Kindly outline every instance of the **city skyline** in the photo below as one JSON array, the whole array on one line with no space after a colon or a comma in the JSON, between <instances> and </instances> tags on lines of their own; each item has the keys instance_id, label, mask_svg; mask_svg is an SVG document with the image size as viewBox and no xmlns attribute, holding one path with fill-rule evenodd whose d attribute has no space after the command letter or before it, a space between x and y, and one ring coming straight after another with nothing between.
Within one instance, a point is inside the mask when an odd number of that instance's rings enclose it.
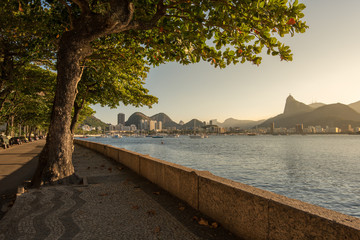
<instances>
[{"instance_id":1,"label":"city skyline","mask_svg":"<svg viewBox=\"0 0 360 240\"><path fill-rule=\"evenodd\" d=\"M103 108L99 106L94 106L95 116L105 122L114 124L117 122L116 115L123 112L126 116L126 120L133 112L141 112L150 116L162 112L166 113L176 122L182 121L187 122L194 118L206 121L216 119L221 122L228 118L232 118L244 120L260 120L275 116L283 111L286 97L291 93L296 99L307 104L314 102L321 102L326 104L337 103L349 104L360 100L358 92L360 85L359 55L360 47L354 40L359 38L360 34L352 28L358 22L357 13L360 8L360 2L355 0L343 2L319 0L318 1L302 0L307 7L305 14L305 20L310 27L306 33L285 38L285 42L290 45L295 59L291 62L280 61L279 57L274 57L263 54L262 64L258 67L249 63L235 65L222 69L216 69L208 63L202 62L185 66L175 63L168 63L151 69L147 79L145 87L149 89L151 95L159 97L159 103L154 105L152 109L144 108L137 108L121 105L116 109Z\"/></svg>"}]
</instances>

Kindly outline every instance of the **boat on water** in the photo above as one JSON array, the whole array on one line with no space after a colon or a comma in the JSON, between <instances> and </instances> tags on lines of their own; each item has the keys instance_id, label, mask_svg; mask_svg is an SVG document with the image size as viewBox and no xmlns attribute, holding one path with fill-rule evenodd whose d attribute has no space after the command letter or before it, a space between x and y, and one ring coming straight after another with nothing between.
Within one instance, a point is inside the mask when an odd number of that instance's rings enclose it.
<instances>
[{"instance_id":1,"label":"boat on water","mask_svg":"<svg viewBox=\"0 0 360 240\"><path fill-rule=\"evenodd\" d=\"M259 134L256 133L247 133L247 136L255 136Z\"/></svg>"},{"instance_id":2,"label":"boat on water","mask_svg":"<svg viewBox=\"0 0 360 240\"><path fill-rule=\"evenodd\" d=\"M152 136L152 138L162 138L164 137L159 135L156 135Z\"/></svg>"},{"instance_id":3,"label":"boat on water","mask_svg":"<svg viewBox=\"0 0 360 240\"><path fill-rule=\"evenodd\" d=\"M112 138L122 138L122 136L120 135L113 135Z\"/></svg>"}]
</instances>

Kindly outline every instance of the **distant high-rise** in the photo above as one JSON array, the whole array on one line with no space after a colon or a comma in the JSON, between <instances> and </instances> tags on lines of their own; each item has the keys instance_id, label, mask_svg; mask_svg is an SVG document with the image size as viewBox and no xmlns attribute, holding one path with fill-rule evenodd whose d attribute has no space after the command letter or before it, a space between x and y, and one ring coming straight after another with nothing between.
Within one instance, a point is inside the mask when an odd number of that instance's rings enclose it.
<instances>
[{"instance_id":1,"label":"distant high-rise","mask_svg":"<svg viewBox=\"0 0 360 240\"><path fill-rule=\"evenodd\" d=\"M126 114L120 113L118 115L118 126L120 124L125 125L125 115Z\"/></svg>"}]
</instances>

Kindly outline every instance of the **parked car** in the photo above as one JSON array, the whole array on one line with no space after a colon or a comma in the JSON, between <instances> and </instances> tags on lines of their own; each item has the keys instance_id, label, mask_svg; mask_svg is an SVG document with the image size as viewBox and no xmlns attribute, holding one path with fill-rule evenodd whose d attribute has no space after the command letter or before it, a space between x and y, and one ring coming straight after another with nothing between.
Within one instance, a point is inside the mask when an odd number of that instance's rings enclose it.
<instances>
[{"instance_id":1,"label":"parked car","mask_svg":"<svg viewBox=\"0 0 360 240\"><path fill-rule=\"evenodd\" d=\"M12 138L11 138L9 142L10 142L10 145L13 145L18 144L18 145L22 144L22 143L19 137L14 137Z\"/></svg>"},{"instance_id":2,"label":"parked car","mask_svg":"<svg viewBox=\"0 0 360 240\"><path fill-rule=\"evenodd\" d=\"M29 141L26 137L22 136L21 135L20 139L22 143L28 143Z\"/></svg>"},{"instance_id":3,"label":"parked car","mask_svg":"<svg viewBox=\"0 0 360 240\"><path fill-rule=\"evenodd\" d=\"M4 148L5 150L5 148L9 148L10 145L9 140L7 137L8 136L0 136L0 146Z\"/></svg>"}]
</instances>

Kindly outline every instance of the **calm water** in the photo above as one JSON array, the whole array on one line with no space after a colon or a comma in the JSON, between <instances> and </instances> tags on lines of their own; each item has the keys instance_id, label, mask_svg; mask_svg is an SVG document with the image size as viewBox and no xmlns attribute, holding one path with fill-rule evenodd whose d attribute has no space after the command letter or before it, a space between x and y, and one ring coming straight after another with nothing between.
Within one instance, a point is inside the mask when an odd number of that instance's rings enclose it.
<instances>
[{"instance_id":1,"label":"calm water","mask_svg":"<svg viewBox=\"0 0 360 240\"><path fill-rule=\"evenodd\" d=\"M360 218L360 136L342 135L313 135L301 136L295 135L293 136L211 136L207 139L192 139L188 137L155 139L151 138L136 138L126 137L118 139L112 138L89 138L88 140L116 146L155 157L199 170L207 170L216 175L244 183L249 185L314 204Z\"/></svg>"}]
</instances>

